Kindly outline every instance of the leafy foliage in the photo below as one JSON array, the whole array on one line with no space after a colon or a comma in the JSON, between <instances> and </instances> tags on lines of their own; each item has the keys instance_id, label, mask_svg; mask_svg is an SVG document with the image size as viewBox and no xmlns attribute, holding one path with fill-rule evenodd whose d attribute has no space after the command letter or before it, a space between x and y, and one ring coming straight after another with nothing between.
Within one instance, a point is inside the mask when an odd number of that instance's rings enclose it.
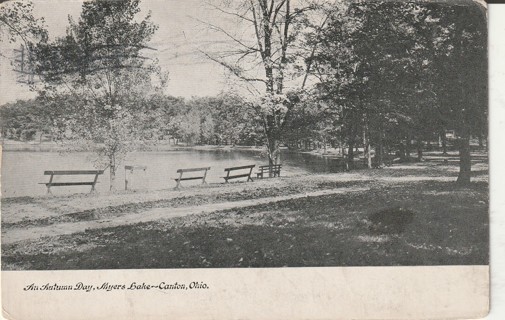
<instances>
[{"instance_id":1,"label":"leafy foliage","mask_svg":"<svg viewBox=\"0 0 505 320\"><path fill-rule=\"evenodd\" d=\"M29 48L38 42L47 39L47 32L44 26L44 18L35 18L33 14L33 4L28 1L7 1L0 5L0 42L7 40L11 43L21 41Z\"/></svg>"},{"instance_id":2,"label":"leafy foliage","mask_svg":"<svg viewBox=\"0 0 505 320\"><path fill-rule=\"evenodd\" d=\"M137 146L135 142L145 140L150 135L144 130L147 117L143 115L139 106L152 95L160 91L166 80L155 62L142 54L157 27L151 22L149 13L145 18L138 20L137 15L140 11L138 0L106 1L96 0L83 3L81 15L77 23L70 19L66 36L59 38L52 42L40 42L36 49L37 61L37 71L43 78L45 85L41 95L48 103L60 95L73 96L74 102L68 106L64 117L60 119L60 137L67 141L81 141L97 147L97 165L107 164L111 172L111 188L115 171L127 153Z\"/></svg>"}]
</instances>

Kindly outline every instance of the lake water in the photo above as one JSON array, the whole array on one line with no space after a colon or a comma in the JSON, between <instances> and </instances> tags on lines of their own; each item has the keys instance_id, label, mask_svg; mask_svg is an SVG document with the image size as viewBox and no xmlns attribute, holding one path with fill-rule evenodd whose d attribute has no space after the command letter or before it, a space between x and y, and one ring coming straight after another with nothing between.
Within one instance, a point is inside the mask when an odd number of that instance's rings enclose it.
<instances>
[{"instance_id":1,"label":"lake water","mask_svg":"<svg viewBox=\"0 0 505 320\"><path fill-rule=\"evenodd\" d=\"M175 184L174 178L178 177L177 169L196 167L212 167L207 176L207 183L223 183L224 168L229 167L253 164L257 166L268 164L267 158L261 157L260 152L245 150L216 150L210 151L190 150L188 151L145 152L131 153L117 172L115 185L118 190L124 190L125 184L125 174L124 165L148 166L146 171L134 171L133 176L128 173L130 185L133 189L142 189L155 190L173 188ZM3 152L1 176L1 188L3 197L29 196L42 195L46 193L46 186L38 183L47 182L50 177L42 175L45 170L95 170L92 162L94 154L81 152L71 153L47 152L17 152ZM334 172L339 171L336 160L308 154L284 152L281 157L283 166L281 174L287 176L302 174L310 172ZM51 189L54 195L82 192L89 192L90 186L72 186L70 187L55 187ZM108 191L109 187L109 174L107 169L104 175L99 176L97 187L98 192ZM54 181L92 180L93 176L55 176ZM199 181L185 181L182 186L197 185Z\"/></svg>"}]
</instances>

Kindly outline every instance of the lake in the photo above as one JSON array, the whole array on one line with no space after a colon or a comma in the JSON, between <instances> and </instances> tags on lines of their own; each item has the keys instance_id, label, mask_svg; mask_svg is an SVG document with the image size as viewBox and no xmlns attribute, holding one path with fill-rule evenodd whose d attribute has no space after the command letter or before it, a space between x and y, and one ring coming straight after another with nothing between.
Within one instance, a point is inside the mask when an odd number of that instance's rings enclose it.
<instances>
[{"instance_id":1,"label":"lake","mask_svg":"<svg viewBox=\"0 0 505 320\"><path fill-rule=\"evenodd\" d=\"M148 166L146 171L134 171L133 175L127 173L132 188L154 190L173 188L175 184L174 179L179 175L175 172L180 168L203 167L212 167L207 176L207 183L223 183L224 168L251 164L262 165L268 164L268 160L257 151L233 149L235 150L195 150L152 152L141 152L131 153L117 171L115 185L118 190L124 190L125 178L124 165ZM2 196L7 197L44 195L46 191L45 185L38 183L47 182L50 177L42 175L44 170L93 170L93 153L78 152L70 153L48 152L18 151L13 152L3 151L1 184ZM303 153L283 152L281 158L283 167L280 175L287 176L316 172L334 172L339 171L336 160L310 154ZM56 187L51 189L54 195L82 192L89 192L90 186L73 186L71 187ZM107 169L104 175L100 176L97 185L97 192L107 191L109 187L109 173ZM88 176L55 176L54 181L70 181L88 179ZM186 181L183 186L197 185L198 181Z\"/></svg>"}]
</instances>

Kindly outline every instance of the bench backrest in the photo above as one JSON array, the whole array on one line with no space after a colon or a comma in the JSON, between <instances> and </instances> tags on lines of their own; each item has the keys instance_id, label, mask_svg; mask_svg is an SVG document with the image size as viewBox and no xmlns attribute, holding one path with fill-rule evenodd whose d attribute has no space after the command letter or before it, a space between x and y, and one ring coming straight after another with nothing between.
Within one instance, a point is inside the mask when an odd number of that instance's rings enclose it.
<instances>
[{"instance_id":1,"label":"bench backrest","mask_svg":"<svg viewBox=\"0 0 505 320\"><path fill-rule=\"evenodd\" d=\"M200 168L193 168L179 169L178 168L177 173L188 172L205 171L212 169L209 167L202 167Z\"/></svg>"},{"instance_id":2,"label":"bench backrest","mask_svg":"<svg viewBox=\"0 0 505 320\"><path fill-rule=\"evenodd\" d=\"M248 165L244 166L234 167L229 168L225 168L224 171L229 171L245 169L250 169L255 167L257 165Z\"/></svg>"},{"instance_id":3,"label":"bench backrest","mask_svg":"<svg viewBox=\"0 0 505 320\"><path fill-rule=\"evenodd\" d=\"M104 172L104 170L60 170L58 171L44 171L44 175L89 175L94 174L96 175L105 173Z\"/></svg>"},{"instance_id":4,"label":"bench backrest","mask_svg":"<svg viewBox=\"0 0 505 320\"><path fill-rule=\"evenodd\" d=\"M270 165L272 166L268 165L264 165L260 166L261 169L266 168L273 167L271 168L276 169L281 168L281 165L279 164L277 165Z\"/></svg>"}]
</instances>

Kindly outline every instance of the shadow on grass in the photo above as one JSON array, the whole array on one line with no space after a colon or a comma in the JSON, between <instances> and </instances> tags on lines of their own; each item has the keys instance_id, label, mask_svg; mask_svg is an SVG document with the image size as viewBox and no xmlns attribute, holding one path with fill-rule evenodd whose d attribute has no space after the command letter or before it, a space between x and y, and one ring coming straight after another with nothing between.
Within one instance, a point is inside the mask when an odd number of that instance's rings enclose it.
<instances>
[{"instance_id":1,"label":"shadow on grass","mask_svg":"<svg viewBox=\"0 0 505 320\"><path fill-rule=\"evenodd\" d=\"M372 187L369 191L304 198L175 219L96 230L49 239L32 244L32 250L26 250L23 243L2 246L2 268L41 270L81 269L183 268L343 266L446 265L480 265L488 263L489 233L488 229L487 182L478 182L463 187L451 182L424 182ZM394 226L378 233L370 225Z\"/></svg>"},{"instance_id":2,"label":"shadow on grass","mask_svg":"<svg viewBox=\"0 0 505 320\"><path fill-rule=\"evenodd\" d=\"M336 229L325 229L299 226L282 228L248 225L240 227L194 227L182 229L156 230L148 230L135 227L125 227L115 228L112 235L125 243L115 243L104 246L98 246L83 252L71 252L55 254L14 255L3 258L3 264L24 265L33 270L98 269L165 268L218 268L241 267L292 267L315 266L362 266L407 265L436 265L481 264L486 263L487 256L485 251L468 256L456 255L449 256L443 249L438 250L414 249L398 238L382 243L357 241ZM100 233L92 232L90 237L100 237Z\"/></svg>"}]
</instances>

